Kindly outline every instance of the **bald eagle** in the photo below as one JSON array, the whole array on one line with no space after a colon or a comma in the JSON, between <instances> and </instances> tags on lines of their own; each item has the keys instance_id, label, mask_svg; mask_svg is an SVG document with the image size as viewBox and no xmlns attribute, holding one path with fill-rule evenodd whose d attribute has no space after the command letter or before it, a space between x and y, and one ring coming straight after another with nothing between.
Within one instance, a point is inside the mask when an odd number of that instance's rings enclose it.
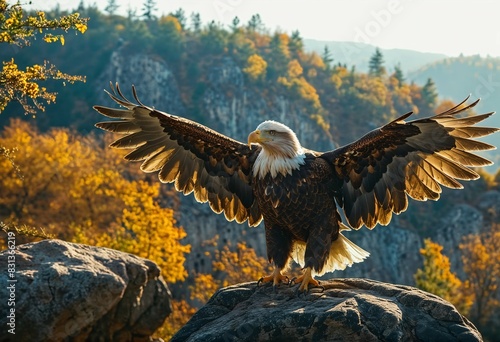
<instances>
[{"instance_id":1,"label":"bald eagle","mask_svg":"<svg viewBox=\"0 0 500 342\"><path fill-rule=\"evenodd\" d=\"M207 202L215 213L224 213L227 220L255 226L264 221L268 260L275 266L272 274L261 278L259 282L271 282L275 286L288 279L284 273L291 257L303 267L303 275L292 280L301 292L319 284L313 276L342 269L365 259L370 254L346 238L341 231L389 224L393 213L398 214L408 209L408 197L421 201L438 199L443 187L459 189L464 187L456 180L474 180L480 176L469 167L491 165L490 161L471 152L494 149L492 145L473 139L495 133L497 128L477 127L473 126L494 113L462 117L457 115L475 106L479 100L467 105L465 100L456 106L435 116L405 122L412 113L408 113L385 125L370 132L355 142L328 152L317 152L303 147L292 130L283 124L273 121L263 121L248 137L248 143L239 142L191 120L162 112L141 103L133 86L134 103L126 99L117 84L108 95L123 108L94 107L100 114L119 120L96 123L97 128L125 135L112 143L112 147L132 150L125 158L132 161L142 161L141 170L145 172L158 172L160 181L175 184L175 188L186 195L192 193L198 202ZM343 223L338 208L342 210L348 225Z\"/></svg>"}]
</instances>

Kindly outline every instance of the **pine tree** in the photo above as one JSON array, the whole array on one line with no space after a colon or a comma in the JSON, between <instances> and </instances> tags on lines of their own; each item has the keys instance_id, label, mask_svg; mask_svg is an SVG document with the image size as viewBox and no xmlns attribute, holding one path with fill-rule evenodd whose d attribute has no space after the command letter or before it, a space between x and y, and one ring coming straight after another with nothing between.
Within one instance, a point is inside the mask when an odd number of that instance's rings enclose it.
<instances>
[{"instance_id":1,"label":"pine tree","mask_svg":"<svg viewBox=\"0 0 500 342\"><path fill-rule=\"evenodd\" d=\"M422 89L422 98L427 106L427 107L431 109L435 107L437 99L438 96L436 87L434 81L430 78L429 77L426 83Z\"/></svg>"},{"instance_id":2,"label":"pine tree","mask_svg":"<svg viewBox=\"0 0 500 342\"><path fill-rule=\"evenodd\" d=\"M323 51L321 58L322 56L323 61L327 68L328 69L332 68L331 67L331 65L334 60L331 54L330 50L326 44Z\"/></svg>"},{"instance_id":3,"label":"pine tree","mask_svg":"<svg viewBox=\"0 0 500 342\"><path fill-rule=\"evenodd\" d=\"M236 32L238 29L238 27L240 23L240 20L237 16L233 18L231 26L231 30L234 32Z\"/></svg>"},{"instance_id":4,"label":"pine tree","mask_svg":"<svg viewBox=\"0 0 500 342\"><path fill-rule=\"evenodd\" d=\"M386 72L386 68L382 65L384 64L383 56L380 50L377 48L374 54L370 59L369 64L369 74L372 76L379 77L383 76Z\"/></svg>"},{"instance_id":5,"label":"pine tree","mask_svg":"<svg viewBox=\"0 0 500 342\"><path fill-rule=\"evenodd\" d=\"M156 4L157 6L157 4L155 0L145 0L144 4L143 5L143 13L142 15L146 20L151 21L155 19L154 11L155 13L157 10Z\"/></svg>"},{"instance_id":6,"label":"pine tree","mask_svg":"<svg viewBox=\"0 0 500 342\"><path fill-rule=\"evenodd\" d=\"M296 30L292 32L292 35L289 41L288 46L291 54L294 58L298 58L299 52L303 51L303 41L299 31L297 30Z\"/></svg>"},{"instance_id":7,"label":"pine tree","mask_svg":"<svg viewBox=\"0 0 500 342\"><path fill-rule=\"evenodd\" d=\"M184 29L185 29L187 20L185 15L185 11L181 8L178 9L171 15L177 19L183 30Z\"/></svg>"},{"instance_id":8,"label":"pine tree","mask_svg":"<svg viewBox=\"0 0 500 342\"><path fill-rule=\"evenodd\" d=\"M403 73L399 64L395 66L393 77L397 79L398 80L400 87L405 81L405 79Z\"/></svg>"},{"instance_id":9,"label":"pine tree","mask_svg":"<svg viewBox=\"0 0 500 342\"><path fill-rule=\"evenodd\" d=\"M199 13L192 13L191 16L191 24L192 28L195 33L200 32L201 28L201 18Z\"/></svg>"},{"instance_id":10,"label":"pine tree","mask_svg":"<svg viewBox=\"0 0 500 342\"><path fill-rule=\"evenodd\" d=\"M262 28L262 24L263 25L259 14L255 14L254 16L253 14L247 26L249 31L258 31Z\"/></svg>"},{"instance_id":11,"label":"pine tree","mask_svg":"<svg viewBox=\"0 0 500 342\"><path fill-rule=\"evenodd\" d=\"M108 0L107 3L107 4L104 10L110 15L114 15L119 7L116 0Z\"/></svg>"}]
</instances>

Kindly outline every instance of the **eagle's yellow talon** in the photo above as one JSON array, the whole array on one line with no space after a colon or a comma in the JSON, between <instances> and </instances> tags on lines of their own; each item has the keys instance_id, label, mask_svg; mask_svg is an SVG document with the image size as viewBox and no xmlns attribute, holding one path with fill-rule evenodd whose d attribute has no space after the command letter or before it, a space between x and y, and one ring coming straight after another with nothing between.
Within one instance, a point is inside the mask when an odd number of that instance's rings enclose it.
<instances>
[{"instance_id":1,"label":"eagle's yellow talon","mask_svg":"<svg viewBox=\"0 0 500 342\"><path fill-rule=\"evenodd\" d=\"M321 287L319 281L315 280L311 274L312 270L308 267L301 276L292 279L293 284L297 284L301 283L298 289L299 292L307 292L308 290L309 285L312 285L312 287Z\"/></svg>"},{"instance_id":2,"label":"eagle's yellow talon","mask_svg":"<svg viewBox=\"0 0 500 342\"><path fill-rule=\"evenodd\" d=\"M262 277L258 280L257 285L258 286L262 283L273 282L273 286L277 286L278 285L282 282L286 283L290 282L288 276L281 274L281 272L279 269L275 269L271 275Z\"/></svg>"}]
</instances>

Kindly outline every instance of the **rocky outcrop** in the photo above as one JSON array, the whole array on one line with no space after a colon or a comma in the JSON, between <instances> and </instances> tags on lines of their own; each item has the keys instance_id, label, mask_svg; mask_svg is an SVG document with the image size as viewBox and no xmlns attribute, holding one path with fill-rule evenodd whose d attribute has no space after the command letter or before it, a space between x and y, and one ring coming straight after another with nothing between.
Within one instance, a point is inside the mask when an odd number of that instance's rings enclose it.
<instances>
[{"instance_id":1,"label":"rocky outcrop","mask_svg":"<svg viewBox=\"0 0 500 342\"><path fill-rule=\"evenodd\" d=\"M118 82L125 96L130 100L134 100L132 96L131 86L135 84L140 101L150 106L174 114L181 115L185 115L185 109L181 99L180 92L174 75L164 60L154 56L142 53L125 53L122 47L112 53L108 66L100 76L96 84L96 93L100 94L99 104L112 106L116 106L102 90L104 89L109 90L108 84Z\"/></svg>"},{"instance_id":2,"label":"rocky outcrop","mask_svg":"<svg viewBox=\"0 0 500 342\"><path fill-rule=\"evenodd\" d=\"M257 287L255 282L231 286L220 290L211 298L173 338L175 342L188 341L346 341L482 341L481 336L477 329L449 303L438 297L412 287L390 284L364 279L337 279L322 282L324 292L313 290L304 295L295 293L296 287L281 286L275 293L270 286Z\"/></svg>"},{"instance_id":3,"label":"rocky outcrop","mask_svg":"<svg viewBox=\"0 0 500 342\"><path fill-rule=\"evenodd\" d=\"M411 285L415 284L413 276L417 270L422 264L422 258L419 251L422 246L422 238L416 233L399 227L397 223L397 217L395 217L393 223L387 227L379 226L372 230L365 228L355 231L346 232L345 235L355 243L370 253L369 257L361 263L355 264L343 271L338 271L333 274L337 277L345 277L368 278L380 280L387 282ZM331 274L326 276L331 278Z\"/></svg>"},{"instance_id":4,"label":"rocky outcrop","mask_svg":"<svg viewBox=\"0 0 500 342\"><path fill-rule=\"evenodd\" d=\"M129 254L109 249L70 243L58 240L46 240L40 242L21 245L17 248L15 255L15 277L8 279L8 273L3 271L0 275L2 306L3 320L14 309L13 320L9 319L14 325L8 325L9 329L14 328L15 336L8 332L7 325L3 324L0 333L0 340L35 341L95 341L100 340L133 341L149 341L151 336L171 311L169 290L160 274L158 266L151 261ZM0 253L1 269L7 270L7 251ZM7 301L13 294L15 306L7 307ZM14 285L14 292L7 288Z\"/></svg>"},{"instance_id":5,"label":"rocky outcrop","mask_svg":"<svg viewBox=\"0 0 500 342\"><path fill-rule=\"evenodd\" d=\"M481 211L468 204L461 204L454 207L444 215L437 230L437 236L433 240L443 246L443 252L450 260L452 270L457 273L461 279L466 279L463 270L462 254L459 246L463 242L463 238L468 235L480 233L484 226L483 215Z\"/></svg>"}]
</instances>

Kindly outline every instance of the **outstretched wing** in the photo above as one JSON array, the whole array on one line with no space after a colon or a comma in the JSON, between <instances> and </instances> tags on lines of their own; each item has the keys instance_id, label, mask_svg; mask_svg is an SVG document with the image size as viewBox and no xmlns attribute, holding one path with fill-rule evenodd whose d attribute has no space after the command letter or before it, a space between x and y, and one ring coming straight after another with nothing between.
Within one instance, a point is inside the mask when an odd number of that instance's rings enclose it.
<instances>
[{"instance_id":1,"label":"outstretched wing","mask_svg":"<svg viewBox=\"0 0 500 342\"><path fill-rule=\"evenodd\" d=\"M158 111L144 105L139 101L134 87L132 88L134 97L137 103L132 103L125 98L116 83L116 89L111 84L112 92L107 92L110 97L124 108L120 109L97 106L93 106L100 114L119 120L96 123L97 128L125 135L109 146L133 150L124 158L133 161L143 161L141 168L145 173L159 171L159 179L163 182L174 183L177 190L187 194L193 192L197 202L208 202L215 213L223 212L228 220L235 220L240 223L248 220L249 225L255 226L263 219L254 198L251 186L251 171L254 160L260 150L255 146L251 149L246 145L190 120Z\"/></svg>"},{"instance_id":2,"label":"outstretched wing","mask_svg":"<svg viewBox=\"0 0 500 342\"><path fill-rule=\"evenodd\" d=\"M408 204L407 195L417 200L438 199L442 190L440 185L451 188L464 188L457 180L473 180L480 176L469 167L491 165L490 161L470 152L475 151L496 149L491 145L473 139L495 133L498 128L473 127L494 113L489 113L462 118L455 116L477 105L478 100L469 105L464 105L468 98L458 105L442 113L432 117L407 122L403 121L413 113L408 113L388 124L367 134L358 141L322 155L327 160L334 166L339 188L335 196L338 203L342 207L351 226L357 229L364 225L371 229L378 223L386 225L390 222L393 212L397 214L406 210Z\"/></svg>"}]
</instances>

